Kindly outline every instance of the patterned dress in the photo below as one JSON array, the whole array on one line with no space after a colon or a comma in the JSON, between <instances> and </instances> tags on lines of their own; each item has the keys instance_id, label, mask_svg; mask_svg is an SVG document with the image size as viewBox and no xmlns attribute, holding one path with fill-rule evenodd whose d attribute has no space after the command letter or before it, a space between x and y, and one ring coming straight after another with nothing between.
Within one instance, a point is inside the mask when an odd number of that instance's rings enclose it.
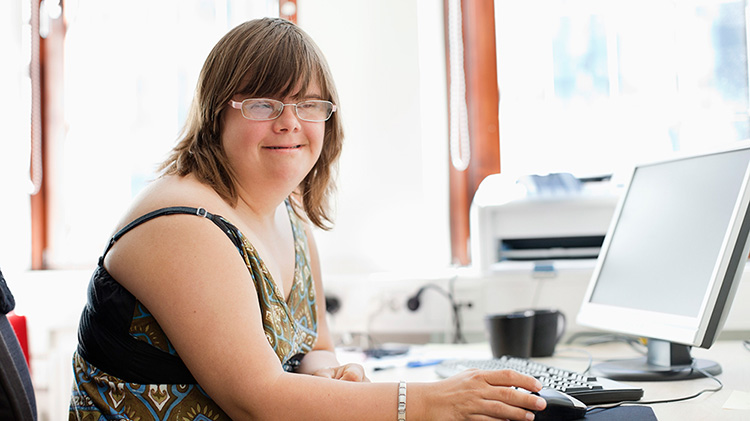
<instances>
[{"instance_id":1,"label":"patterned dress","mask_svg":"<svg viewBox=\"0 0 750 421\"><path fill-rule=\"evenodd\" d=\"M220 216L208 213L202 208L175 207L161 209L138 218L115 235L100 259L89 286L88 302L83 312L79 329L79 346L73 357L74 381L68 420L83 421L124 420L143 421L159 420L170 421L217 421L230 419L197 383L148 309L111 277L103 266L104 257L115 242L132 228L156 217L172 214L193 214L210 219L233 241L244 260L253 280L258 295L266 337L286 371L294 371L303 355L312 350L317 338L317 310L314 287L310 269L308 242L302 225L287 200L286 204L294 234L296 262L293 285L286 302L271 278L267 268L245 236L233 225Z\"/></svg>"}]
</instances>

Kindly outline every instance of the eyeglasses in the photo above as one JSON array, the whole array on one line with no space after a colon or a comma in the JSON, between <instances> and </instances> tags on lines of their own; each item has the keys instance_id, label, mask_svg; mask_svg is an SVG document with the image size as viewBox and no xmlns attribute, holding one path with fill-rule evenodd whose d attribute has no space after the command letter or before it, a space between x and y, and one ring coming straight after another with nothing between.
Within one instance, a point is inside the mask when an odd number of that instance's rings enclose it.
<instances>
[{"instance_id":1,"label":"eyeglasses","mask_svg":"<svg viewBox=\"0 0 750 421\"><path fill-rule=\"evenodd\" d=\"M282 113L285 106L294 106L297 117L301 120L311 122L322 122L327 121L336 110L336 106L329 101L321 100L308 100L293 104L286 104L277 100L262 98L245 99L241 102L230 100L229 103L233 108L241 110L243 117L249 120L262 121L273 120L279 117Z\"/></svg>"}]
</instances>

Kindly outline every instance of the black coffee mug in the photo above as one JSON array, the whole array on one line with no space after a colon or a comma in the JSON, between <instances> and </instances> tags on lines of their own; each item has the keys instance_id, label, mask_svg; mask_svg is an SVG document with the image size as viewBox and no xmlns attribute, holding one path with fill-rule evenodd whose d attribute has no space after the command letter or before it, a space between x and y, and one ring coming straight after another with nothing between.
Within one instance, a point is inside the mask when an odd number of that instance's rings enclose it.
<instances>
[{"instance_id":1,"label":"black coffee mug","mask_svg":"<svg viewBox=\"0 0 750 421\"><path fill-rule=\"evenodd\" d=\"M498 358L504 355L514 356L527 358L531 356L534 327L534 311L521 311L512 313L498 314L492 314L485 317L487 332L493 357Z\"/></svg>"},{"instance_id":2,"label":"black coffee mug","mask_svg":"<svg viewBox=\"0 0 750 421\"><path fill-rule=\"evenodd\" d=\"M534 322L531 357L547 357L553 355L557 344L565 332L566 326L566 319L564 314L558 310L552 309L534 309L530 310L534 315Z\"/></svg>"}]
</instances>

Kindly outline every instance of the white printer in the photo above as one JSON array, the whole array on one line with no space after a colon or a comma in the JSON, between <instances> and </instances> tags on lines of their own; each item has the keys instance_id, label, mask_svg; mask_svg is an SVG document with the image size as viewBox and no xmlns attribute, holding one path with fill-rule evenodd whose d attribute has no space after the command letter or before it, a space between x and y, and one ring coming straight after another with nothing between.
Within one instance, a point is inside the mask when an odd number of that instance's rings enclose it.
<instances>
[{"instance_id":1,"label":"white printer","mask_svg":"<svg viewBox=\"0 0 750 421\"><path fill-rule=\"evenodd\" d=\"M511 260L535 261L569 259L595 259L598 255L619 198L620 189L613 183L610 176L584 178L577 178L567 173L555 173L546 175L533 175L515 178L501 174L493 174L483 180L474 197L470 212L470 228L472 267L483 274L493 273L501 262Z\"/></svg>"}]
</instances>

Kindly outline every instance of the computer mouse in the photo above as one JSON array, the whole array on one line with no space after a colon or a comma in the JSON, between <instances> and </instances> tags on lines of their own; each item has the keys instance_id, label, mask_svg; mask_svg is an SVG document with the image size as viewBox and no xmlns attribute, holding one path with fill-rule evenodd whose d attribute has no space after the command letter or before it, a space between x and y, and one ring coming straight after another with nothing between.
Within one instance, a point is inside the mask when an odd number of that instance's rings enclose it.
<instances>
[{"instance_id":1,"label":"computer mouse","mask_svg":"<svg viewBox=\"0 0 750 421\"><path fill-rule=\"evenodd\" d=\"M543 388L539 393L533 393L547 400L547 405L544 410L536 412L535 421L565 421L581 419L585 417L587 410L586 405L577 399L562 392L549 388Z\"/></svg>"}]
</instances>

